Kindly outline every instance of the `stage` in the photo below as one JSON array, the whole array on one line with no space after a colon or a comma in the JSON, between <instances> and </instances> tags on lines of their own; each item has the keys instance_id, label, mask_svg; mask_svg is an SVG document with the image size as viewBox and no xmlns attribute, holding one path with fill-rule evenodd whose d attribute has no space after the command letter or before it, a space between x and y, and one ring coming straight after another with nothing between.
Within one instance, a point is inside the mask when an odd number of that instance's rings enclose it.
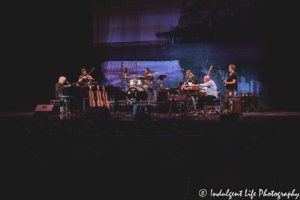
<instances>
[{"instance_id":1,"label":"stage","mask_svg":"<svg viewBox=\"0 0 300 200\"><path fill-rule=\"evenodd\" d=\"M178 114L180 113L170 113L168 117L168 113L163 113L157 114L156 112L149 114L151 116L147 119L132 119L132 112L119 112L116 117L115 112L110 112L110 117L105 118L97 116L87 116L83 113L79 114L70 114L48 115L47 120L69 120L73 119L78 120L85 120L90 119L98 121L155 121L180 121L184 122L188 121L201 122L224 122L222 121L242 122L299 122L300 118L300 112L295 112L275 111L273 112L252 112L237 114L194 114L194 112L186 113ZM39 120L39 118L34 116L35 112L21 111L9 111L0 113L0 118L11 119L32 119ZM42 120L46 120L43 117Z\"/></svg>"}]
</instances>

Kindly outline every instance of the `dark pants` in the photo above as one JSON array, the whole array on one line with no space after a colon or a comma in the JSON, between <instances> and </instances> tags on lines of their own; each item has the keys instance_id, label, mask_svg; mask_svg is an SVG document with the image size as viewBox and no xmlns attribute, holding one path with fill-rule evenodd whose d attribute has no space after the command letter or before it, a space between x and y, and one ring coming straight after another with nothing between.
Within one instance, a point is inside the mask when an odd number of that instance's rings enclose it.
<instances>
[{"instance_id":1,"label":"dark pants","mask_svg":"<svg viewBox=\"0 0 300 200\"><path fill-rule=\"evenodd\" d=\"M203 106L204 102L213 102L214 99L216 99L216 97L211 95L206 95L208 96L202 96L198 98L198 102L199 108L203 110Z\"/></svg>"},{"instance_id":2,"label":"dark pants","mask_svg":"<svg viewBox=\"0 0 300 200\"><path fill-rule=\"evenodd\" d=\"M65 103L65 110L66 112L70 112L70 100L69 99L61 98L62 94L59 94L57 100L59 100L61 102Z\"/></svg>"}]
</instances>

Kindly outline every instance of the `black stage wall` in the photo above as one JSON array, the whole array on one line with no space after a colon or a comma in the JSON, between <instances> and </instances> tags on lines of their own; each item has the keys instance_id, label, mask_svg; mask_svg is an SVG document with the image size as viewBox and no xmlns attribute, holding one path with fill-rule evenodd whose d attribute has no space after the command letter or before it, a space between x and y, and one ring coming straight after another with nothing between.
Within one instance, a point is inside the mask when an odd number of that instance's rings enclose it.
<instances>
[{"instance_id":1,"label":"black stage wall","mask_svg":"<svg viewBox=\"0 0 300 200\"><path fill-rule=\"evenodd\" d=\"M8 110L33 110L37 104L43 104L47 103L54 98L54 86L57 82L59 76L66 76L69 82L76 82L80 73L81 67L91 68L101 62L112 60L120 60L125 59L130 60L130 55L127 56L117 55L117 58L113 55L107 55L116 47L98 48L104 54L93 61L93 5L92 1L85 1L80 3L63 1L58 3L54 2L26 2L10 4L6 6L6 22L3 28L5 35L5 53L3 57L2 84L1 111ZM285 3L281 1L273 1L269 3L266 15L268 20L267 31L267 67L261 71L266 74L262 76L268 87L267 101L270 110L300 110L300 108L297 104L298 76L297 72L298 52L294 47L298 40L294 31L296 26L294 23L295 18L293 10L296 7L293 2Z\"/></svg>"}]
</instances>

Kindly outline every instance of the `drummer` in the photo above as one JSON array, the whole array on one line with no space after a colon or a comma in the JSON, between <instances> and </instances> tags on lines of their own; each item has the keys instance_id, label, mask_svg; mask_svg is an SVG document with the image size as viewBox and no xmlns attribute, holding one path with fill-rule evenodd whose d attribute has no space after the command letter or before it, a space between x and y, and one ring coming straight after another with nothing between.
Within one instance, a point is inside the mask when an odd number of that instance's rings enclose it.
<instances>
[{"instance_id":1,"label":"drummer","mask_svg":"<svg viewBox=\"0 0 300 200\"><path fill-rule=\"evenodd\" d=\"M142 80L145 85L146 82L149 86L150 85L154 82L154 80L152 73L151 75L150 72L149 68L145 68L145 73L140 76L135 75L131 75L137 77L138 79L142 79Z\"/></svg>"},{"instance_id":2,"label":"drummer","mask_svg":"<svg viewBox=\"0 0 300 200\"><path fill-rule=\"evenodd\" d=\"M145 73L140 76L145 76L144 80L145 79L144 81L147 80L151 82L151 84L154 80L152 73L151 75L150 72L149 68L145 68Z\"/></svg>"},{"instance_id":3,"label":"drummer","mask_svg":"<svg viewBox=\"0 0 300 200\"><path fill-rule=\"evenodd\" d=\"M147 87L147 92L149 93L149 97L151 96L153 89L152 90L152 85L151 85L154 81L153 75L149 73L151 72L150 71L149 68L145 68L145 73L143 74L139 77L135 75L134 76L138 77L136 78L141 78L144 84L145 84L149 87Z\"/></svg>"}]
</instances>

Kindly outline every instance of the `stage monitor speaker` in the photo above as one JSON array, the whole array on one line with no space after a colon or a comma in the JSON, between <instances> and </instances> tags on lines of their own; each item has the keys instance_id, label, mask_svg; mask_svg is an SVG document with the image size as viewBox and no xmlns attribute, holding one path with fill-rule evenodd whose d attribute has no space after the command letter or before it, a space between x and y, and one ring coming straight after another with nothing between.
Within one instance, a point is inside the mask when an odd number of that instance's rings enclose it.
<instances>
[{"instance_id":1,"label":"stage monitor speaker","mask_svg":"<svg viewBox=\"0 0 300 200\"><path fill-rule=\"evenodd\" d=\"M93 107L87 106L85 110L85 115L88 116L95 116L104 118L108 118L110 117L110 113L107 107L105 106L97 107Z\"/></svg>"},{"instance_id":2,"label":"stage monitor speaker","mask_svg":"<svg viewBox=\"0 0 300 200\"><path fill-rule=\"evenodd\" d=\"M37 105L37 106L34 111L37 113L43 113L54 114L52 115L56 114L57 110L56 111L57 107L56 106L52 104L53 105L49 104L44 104L40 105Z\"/></svg>"},{"instance_id":3,"label":"stage monitor speaker","mask_svg":"<svg viewBox=\"0 0 300 200\"><path fill-rule=\"evenodd\" d=\"M47 120L49 115L53 115L57 114L57 107L54 105L46 104L42 104L44 105L37 105L37 106L34 111L35 111L33 115L33 118L36 119L43 119Z\"/></svg>"}]
</instances>

